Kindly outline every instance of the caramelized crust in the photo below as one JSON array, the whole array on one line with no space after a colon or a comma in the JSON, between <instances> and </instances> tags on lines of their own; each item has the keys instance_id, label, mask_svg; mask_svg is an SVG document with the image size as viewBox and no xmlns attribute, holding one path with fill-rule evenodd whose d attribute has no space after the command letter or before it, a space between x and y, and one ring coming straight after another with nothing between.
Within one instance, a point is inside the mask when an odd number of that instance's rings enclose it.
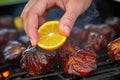
<instances>
[{"instance_id":1,"label":"caramelized crust","mask_svg":"<svg viewBox=\"0 0 120 80\"><path fill-rule=\"evenodd\" d=\"M16 61L20 59L21 57L21 55L22 51L26 48L22 46L22 44L17 41L9 41L7 45L5 46L4 51L4 56L5 60L12 61Z\"/></svg>"},{"instance_id":2,"label":"caramelized crust","mask_svg":"<svg viewBox=\"0 0 120 80\"><path fill-rule=\"evenodd\" d=\"M58 58L56 58L56 55L54 51L53 52L51 51L52 52L44 51L43 51L37 48L33 47L29 48L27 48L24 52L23 50L22 57L22 58L20 62L21 68L26 71L30 74L34 75L43 74L50 71L51 69L52 71L52 68L57 61Z\"/></svg>"},{"instance_id":3,"label":"caramelized crust","mask_svg":"<svg viewBox=\"0 0 120 80\"><path fill-rule=\"evenodd\" d=\"M67 74L71 74L79 76L86 76L95 70L96 70L96 55L94 51L80 49L76 47L78 47L77 44L76 46L74 42L69 40L70 41L66 42L64 46L58 50L58 52L61 56L62 68L63 72Z\"/></svg>"},{"instance_id":4,"label":"caramelized crust","mask_svg":"<svg viewBox=\"0 0 120 80\"><path fill-rule=\"evenodd\" d=\"M110 42L108 45L108 53L111 59L115 60L120 61L120 38L116 39L115 40Z\"/></svg>"}]
</instances>

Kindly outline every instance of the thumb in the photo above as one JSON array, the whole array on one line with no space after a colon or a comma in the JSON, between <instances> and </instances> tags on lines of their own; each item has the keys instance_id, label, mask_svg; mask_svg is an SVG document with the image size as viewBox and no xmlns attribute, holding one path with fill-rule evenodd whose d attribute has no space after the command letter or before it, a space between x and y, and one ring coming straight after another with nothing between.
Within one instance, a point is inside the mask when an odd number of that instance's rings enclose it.
<instances>
[{"instance_id":1,"label":"thumb","mask_svg":"<svg viewBox=\"0 0 120 80\"><path fill-rule=\"evenodd\" d=\"M71 10L67 10L63 16L60 20L59 25L59 31L60 31L62 35L67 36L69 36L73 26L76 20L79 15L74 12L73 9L69 9Z\"/></svg>"}]
</instances>

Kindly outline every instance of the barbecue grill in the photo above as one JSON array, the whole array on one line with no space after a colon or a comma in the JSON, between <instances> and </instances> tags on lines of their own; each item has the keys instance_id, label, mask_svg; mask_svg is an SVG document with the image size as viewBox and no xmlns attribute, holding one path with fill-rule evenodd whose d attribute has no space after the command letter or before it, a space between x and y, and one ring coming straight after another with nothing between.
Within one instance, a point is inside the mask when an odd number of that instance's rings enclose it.
<instances>
[{"instance_id":1,"label":"barbecue grill","mask_svg":"<svg viewBox=\"0 0 120 80\"><path fill-rule=\"evenodd\" d=\"M114 61L111 60L108 55L106 51L102 51L102 52L97 53L97 67L96 71L95 71L91 74L85 77L81 77L70 75L64 74L61 70L61 68L59 68L60 66L55 67L55 68L48 73L41 75L33 76L29 74L20 68L20 67L19 63L8 62L3 59L2 59L3 57L0 53L0 80L120 80L120 62ZM116 37L120 36L117 34L116 34L117 35ZM3 13L2 16L4 13L3 11ZM10 14L12 13L7 13ZM1 54L1 50L0 52ZM8 10L8 7L7 8Z\"/></svg>"},{"instance_id":2,"label":"barbecue grill","mask_svg":"<svg viewBox=\"0 0 120 80\"><path fill-rule=\"evenodd\" d=\"M98 53L97 54L97 70L88 76L86 77L79 77L71 75L64 74L61 70L57 68L58 69L55 69L48 73L43 75L33 76L22 70L21 69L19 66L19 63L9 63L4 61L0 61L0 65L3 65L1 66L0 67L0 72L2 75L2 72L7 71L9 71L10 76L9 74L9 76L5 78L4 76L1 80L5 80L3 79L8 80L120 80L120 63L115 61L113 61L110 59L105 51L102 52Z\"/></svg>"}]
</instances>

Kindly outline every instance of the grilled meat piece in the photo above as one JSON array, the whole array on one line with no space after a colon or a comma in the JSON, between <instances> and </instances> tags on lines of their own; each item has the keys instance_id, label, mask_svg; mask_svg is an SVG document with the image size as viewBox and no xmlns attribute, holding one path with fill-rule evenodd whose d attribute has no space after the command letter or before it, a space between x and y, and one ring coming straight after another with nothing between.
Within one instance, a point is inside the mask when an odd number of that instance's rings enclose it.
<instances>
[{"instance_id":1,"label":"grilled meat piece","mask_svg":"<svg viewBox=\"0 0 120 80\"><path fill-rule=\"evenodd\" d=\"M43 51L38 48L32 47L31 48L27 48L24 52L23 50L22 57L22 58L20 62L21 68L26 71L30 74L34 75L43 74L50 71L51 69L52 71L52 68L57 61L58 58L57 57L55 52L53 51Z\"/></svg>"},{"instance_id":2,"label":"grilled meat piece","mask_svg":"<svg viewBox=\"0 0 120 80\"><path fill-rule=\"evenodd\" d=\"M64 57L68 55L68 54L73 55L75 54L78 49L79 51L79 46L77 45L73 39L70 38L68 39L67 40L63 46L56 51L59 51L57 52L61 54L58 54L62 57Z\"/></svg>"},{"instance_id":3,"label":"grilled meat piece","mask_svg":"<svg viewBox=\"0 0 120 80\"><path fill-rule=\"evenodd\" d=\"M87 50L91 50L91 49L95 51L95 52L100 51L100 50L105 48L106 46L107 48L107 45L110 41L114 35L114 33L112 29L106 25L102 24L100 25L96 25L86 26L85 28L88 32L87 38L85 42L82 44L82 48Z\"/></svg>"},{"instance_id":4,"label":"grilled meat piece","mask_svg":"<svg viewBox=\"0 0 120 80\"><path fill-rule=\"evenodd\" d=\"M82 42L86 41L88 33L88 30L84 29L81 29L76 27L72 29L70 36L72 39L78 40Z\"/></svg>"},{"instance_id":5,"label":"grilled meat piece","mask_svg":"<svg viewBox=\"0 0 120 80\"><path fill-rule=\"evenodd\" d=\"M24 44L25 47L28 47L30 45L29 38L25 35L21 35L18 40L23 44Z\"/></svg>"},{"instance_id":6,"label":"grilled meat piece","mask_svg":"<svg viewBox=\"0 0 120 80\"><path fill-rule=\"evenodd\" d=\"M18 32L14 29L8 29L8 35L7 36L9 41L12 40L16 40L16 36L18 36L17 33Z\"/></svg>"},{"instance_id":7,"label":"grilled meat piece","mask_svg":"<svg viewBox=\"0 0 120 80\"><path fill-rule=\"evenodd\" d=\"M8 29L0 29L0 49L2 49L6 44L8 40L7 33L8 35Z\"/></svg>"},{"instance_id":8,"label":"grilled meat piece","mask_svg":"<svg viewBox=\"0 0 120 80\"><path fill-rule=\"evenodd\" d=\"M12 61L16 61L20 59L21 58L21 54L24 49L25 49L22 45L22 44L17 41L9 41L7 45L5 46L4 51L4 56L5 60Z\"/></svg>"},{"instance_id":9,"label":"grilled meat piece","mask_svg":"<svg viewBox=\"0 0 120 80\"><path fill-rule=\"evenodd\" d=\"M88 36L87 40L84 44L83 42L83 49L90 50L94 50L96 52L101 50L101 49L106 47L108 43L108 41L105 36L99 33L95 32L90 32Z\"/></svg>"},{"instance_id":10,"label":"grilled meat piece","mask_svg":"<svg viewBox=\"0 0 120 80\"><path fill-rule=\"evenodd\" d=\"M109 18L104 22L107 24L112 28L115 32L120 33L120 17L111 17L113 18Z\"/></svg>"},{"instance_id":11,"label":"grilled meat piece","mask_svg":"<svg viewBox=\"0 0 120 80\"><path fill-rule=\"evenodd\" d=\"M101 24L97 25L89 25L85 26L85 28L88 32L88 34L91 32L95 32L99 34L103 35L109 40L111 40L115 34L114 33L113 29L108 26L110 25L104 24Z\"/></svg>"},{"instance_id":12,"label":"grilled meat piece","mask_svg":"<svg viewBox=\"0 0 120 80\"><path fill-rule=\"evenodd\" d=\"M108 53L111 59L118 61L120 61L120 38L119 38L117 39L116 39L112 41L108 44Z\"/></svg>"},{"instance_id":13,"label":"grilled meat piece","mask_svg":"<svg viewBox=\"0 0 120 80\"><path fill-rule=\"evenodd\" d=\"M3 28L4 29L0 29L0 46L1 44L0 48L2 49L6 46L7 42L11 40L15 40L16 38L16 30L15 29L11 29Z\"/></svg>"},{"instance_id":14,"label":"grilled meat piece","mask_svg":"<svg viewBox=\"0 0 120 80\"><path fill-rule=\"evenodd\" d=\"M95 70L96 70L96 55L94 51L79 49L77 45L75 45L75 43L70 40L67 42L66 42L64 46L59 49L58 48L58 52L61 56L62 68L63 72L67 74L71 74L79 76L86 76Z\"/></svg>"},{"instance_id":15,"label":"grilled meat piece","mask_svg":"<svg viewBox=\"0 0 120 80\"><path fill-rule=\"evenodd\" d=\"M6 15L2 16L0 16L0 29L3 28L8 28L12 27L12 20L13 20L12 16Z\"/></svg>"}]
</instances>

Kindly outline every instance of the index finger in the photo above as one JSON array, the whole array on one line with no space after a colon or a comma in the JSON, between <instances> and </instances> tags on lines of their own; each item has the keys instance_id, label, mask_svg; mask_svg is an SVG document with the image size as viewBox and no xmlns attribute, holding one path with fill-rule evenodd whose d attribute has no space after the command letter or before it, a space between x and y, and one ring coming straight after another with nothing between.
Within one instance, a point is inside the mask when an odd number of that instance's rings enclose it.
<instances>
[{"instance_id":1,"label":"index finger","mask_svg":"<svg viewBox=\"0 0 120 80\"><path fill-rule=\"evenodd\" d=\"M38 20L40 17L41 16L45 13L46 7L46 3L48 3L44 0L37 0L33 5L28 11L26 14L27 14L26 17L27 15L27 20L25 24L26 24L25 29L27 33L27 34L30 39L32 46L36 46L38 39L38 32L37 34L38 22L40 20Z\"/></svg>"}]
</instances>

